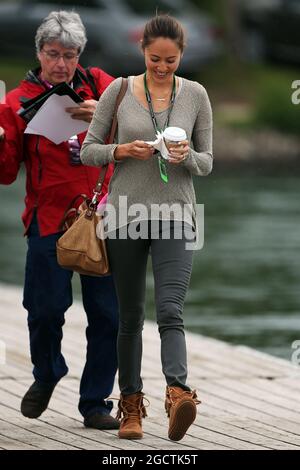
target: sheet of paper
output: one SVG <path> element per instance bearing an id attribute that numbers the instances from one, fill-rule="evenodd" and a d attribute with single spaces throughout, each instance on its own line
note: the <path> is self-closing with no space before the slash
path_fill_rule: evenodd
<path id="1" fill-rule="evenodd" d="M 147 141 L 146 143 L 153 146 L 156 149 L 160 152 L 162 157 L 167 160 L 169 159 L 169 155 L 168 150 L 164 142 L 163 135 L 163 133 L 159 132 L 156 134 L 156 138 L 157 137 L 155 141 Z"/>
<path id="2" fill-rule="evenodd" d="M 30 122 L 24 132 L 30 134 L 44 135 L 42 133 L 37 130 L 33 129 L 30 126 Z"/>
<path id="3" fill-rule="evenodd" d="M 71 115 L 65 111 L 65 108 L 70 107 L 79 107 L 79 105 L 72 100 L 69 96 L 59 96 L 53 93 L 49 98 L 42 106 L 29 123 L 24 133 L 43 135 L 56 144 L 59 144 L 68 140 L 71 136 L 76 135 L 87 130 L 89 125 L 87 122 L 79 120 L 72 119 Z"/>

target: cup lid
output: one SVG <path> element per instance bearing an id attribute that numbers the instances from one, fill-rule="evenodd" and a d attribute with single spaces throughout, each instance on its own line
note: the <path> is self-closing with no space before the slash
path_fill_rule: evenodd
<path id="1" fill-rule="evenodd" d="M 187 138 L 185 130 L 181 128 L 177 127 L 168 127 L 164 130 L 163 134 L 164 138 L 171 141 L 179 142 L 185 140 Z"/>

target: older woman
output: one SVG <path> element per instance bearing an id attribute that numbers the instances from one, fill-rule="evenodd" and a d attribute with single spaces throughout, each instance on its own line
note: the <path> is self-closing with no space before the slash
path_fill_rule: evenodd
<path id="1" fill-rule="evenodd" d="M 181 440 L 196 417 L 197 394 L 186 384 L 187 376 L 186 348 L 182 315 L 184 302 L 190 279 L 193 252 L 186 249 L 186 241 L 192 239 L 195 226 L 195 198 L 192 175 L 207 176 L 212 168 L 212 116 L 208 96 L 203 86 L 175 75 L 181 59 L 184 47 L 184 35 L 181 25 L 174 19 L 166 15 L 158 15 L 146 24 L 142 41 L 142 48 L 145 59 L 146 71 L 141 75 L 129 77 L 129 86 L 118 112 L 118 138 L 114 145 L 105 145 L 105 140 L 112 117 L 115 100 L 121 85 L 121 78 L 112 83 L 101 97 L 82 148 L 81 159 L 86 165 L 101 165 L 115 160 L 116 168 L 109 187 L 108 203 L 117 213 L 116 231 L 109 234 L 108 243 L 109 255 L 120 307 L 120 324 L 118 340 L 119 382 L 121 393 L 118 416 L 122 417 L 119 438 L 137 439 L 142 437 L 141 417 L 146 415 L 143 400 L 141 372 L 142 344 L 147 260 L 150 248 L 154 275 L 157 318 L 161 340 L 161 352 L 162 368 L 167 383 L 165 407 L 169 418 L 169 439 Z M 155 153 L 152 144 L 158 131 L 163 131 L 167 126 L 183 128 L 188 138 L 170 147 L 167 160 L 159 153 Z M 139 225 L 134 224 L 139 211 Z M 158 208 L 170 209 L 159 213 Z M 166 228 L 170 234 L 166 238 Z"/>
<path id="2" fill-rule="evenodd" d="M 64 270 L 58 264 L 56 258 L 56 241 L 60 237 L 59 224 L 68 205 L 78 193 L 91 194 L 99 173 L 98 169 L 83 167 L 79 157 L 80 147 L 85 134 L 74 136 L 68 141 L 57 145 L 41 135 L 24 134 L 25 122 L 16 114 L 23 102 L 62 82 L 67 82 L 85 100 L 79 107 L 68 110 L 74 118 L 90 122 L 100 95 L 114 79 L 98 68 L 84 69 L 77 63 L 86 43 L 85 29 L 77 13 L 61 11 L 49 13 L 36 32 L 36 48 L 39 67 L 29 72 L 19 86 L 6 95 L 6 105 L 0 105 L 0 184 L 10 184 L 16 179 L 21 163 L 25 162 L 27 179 L 25 205 L 23 220 L 28 242 L 23 306 L 28 310 L 28 321 L 31 357 L 35 381 L 24 396 L 21 405 L 21 411 L 27 418 L 38 418 L 47 407 L 56 384 L 68 371 L 61 349 L 62 329 L 65 313 L 72 303 L 71 271 Z M 83 416 L 85 426 L 100 429 L 112 429 L 120 427 L 118 421 L 110 415 L 112 402 L 106 400 L 112 390 L 117 367 L 116 344 L 118 321 L 118 307 L 112 277 L 100 279 L 81 275 L 83 302 L 88 321 L 87 334 L 87 357 L 81 381 L 79 409 Z"/>

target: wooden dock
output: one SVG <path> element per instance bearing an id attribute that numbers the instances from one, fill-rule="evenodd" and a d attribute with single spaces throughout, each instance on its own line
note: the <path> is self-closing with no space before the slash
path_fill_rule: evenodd
<path id="1" fill-rule="evenodd" d="M 144 439 L 139 441 L 118 440 L 117 431 L 100 431 L 83 428 L 82 418 L 77 409 L 79 381 L 84 364 L 85 348 L 85 315 L 80 303 L 76 303 L 67 313 L 64 330 L 63 351 L 70 370 L 68 376 L 62 379 L 55 390 L 49 407 L 39 419 L 33 420 L 24 418 L 19 411 L 21 398 L 32 382 L 27 329 L 26 312 L 22 307 L 22 289 L 1 284 L 0 289 L 0 313 L 1 319 L 0 342 L 0 449 L 48 450 L 81 449 L 106 450 L 178 450 L 182 451 L 201 450 L 230 450 L 234 449 L 263 450 L 271 449 L 290 450 L 300 450 L 300 365 L 264 354 L 243 346 L 232 346 L 213 339 L 190 333 L 186 333 L 189 356 L 189 384 L 197 390 L 202 403 L 199 407 L 196 421 L 184 439 L 178 443 L 167 440 L 167 418 L 164 412 L 164 380 L 161 373 L 159 336 L 155 324 L 146 321 L 144 332 L 144 345 L 143 368 L 144 390 L 150 402 L 148 417 L 144 421 Z M 117 385 L 112 396 L 118 397 Z M 6 360 L 4 354 L 6 348 Z"/>

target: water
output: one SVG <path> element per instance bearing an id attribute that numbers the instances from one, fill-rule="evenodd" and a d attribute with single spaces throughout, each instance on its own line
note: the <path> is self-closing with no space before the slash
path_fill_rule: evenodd
<path id="1" fill-rule="evenodd" d="M 293 175 L 265 175 L 239 171 L 230 176 L 216 172 L 207 178 L 199 178 L 195 180 L 198 202 L 205 203 L 205 247 L 195 255 L 192 280 L 184 312 L 186 328 L 192 331 L 224 340 L 236 344 L 244 344 L 272 354 L 290 359 L 293 351 L 291 347 L 293 341 L 300 340 L 300 309 L 299 305 L 300 255 L 299 243 L 300 237 L 299 210 L 300 191 L 299 178 Z M 26 240 L 22 236 L 23 227 L 20 221 L 24 196 L 24 176 L 20 175 L 16 183 L 9 187 L 0 186 L 1 205 L 0 210 L 0 282 L 23 285 Z M 153 284 L 150 262 L 148 273 L 147 318 L 154 318 Z M 74 291 L 80 295 L 78 276 L 74 276 Z"/>

